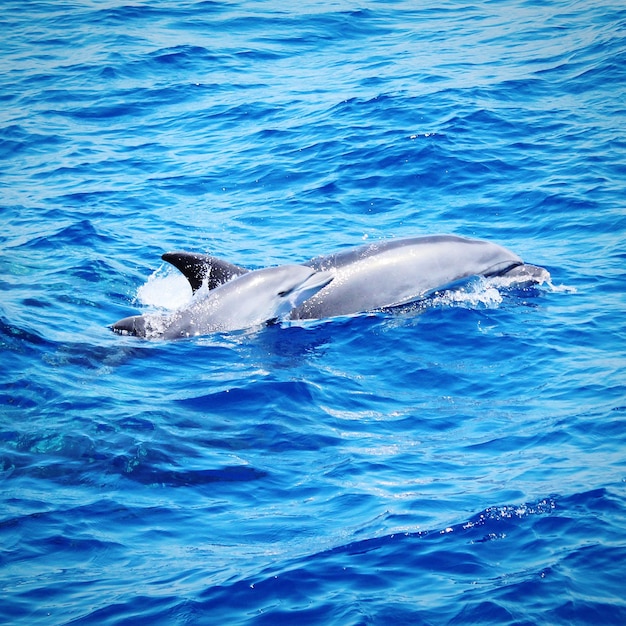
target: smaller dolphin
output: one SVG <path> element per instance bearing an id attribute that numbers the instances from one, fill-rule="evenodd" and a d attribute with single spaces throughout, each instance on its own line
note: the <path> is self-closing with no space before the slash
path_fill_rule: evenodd
<path id="1" fill-rule="evenodd" d="M 112 325 L 113 332 L 149 338 L 170 339 L 237 330 L 253 327 L 285 316 L 332 281 L 334 274 L 330 271 L 317 271 L 312 268 L 300 265 L 282 265 L 248 272 L 210 290 L 200 289 L 194 296 L 189 306 L 169 315 L 150 314 L 127 317 Z"/>

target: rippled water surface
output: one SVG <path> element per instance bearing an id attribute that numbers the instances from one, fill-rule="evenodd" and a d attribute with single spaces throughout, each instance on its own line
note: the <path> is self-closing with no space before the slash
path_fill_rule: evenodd
<path id="1" fill-rule="evenodd" d="M 347 2 L 89 2 L 8 2 L 0 10 L 0 216 L 0 385 L 0 621 L 15 624 L 624 624 L 626 559 L 626 207 L 626 10 L 617 2 Z M 450 232 L 495 241 L 550 271 L 553 281 L 532 289 L 512 289 L 479 280 L 398 314 L 377 313 L 166 342 L 114 335 L 108 326 L 125 315 L 177 306 L 190 296 L 185 282 L 159 256 L 174 248 L 212 254 L 251 268 L 297 262 L 369 241 Z"/>

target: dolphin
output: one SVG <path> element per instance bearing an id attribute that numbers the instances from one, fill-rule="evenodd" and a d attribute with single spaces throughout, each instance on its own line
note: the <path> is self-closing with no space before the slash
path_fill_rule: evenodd
<path id="1" fill-rule="evenodd" d="M 227 281 L 210 290 L 197 289 L 189 305 L 169 315 L 150 314 L 127 317 L 113 324 L 112 330 L 118 333 L 150 338 L 170 339 L 237 330 L 253 327 L 285 316 L 333 280 L 333 273 L 329 271 L 317 271 L 311 267 L 300 265 L 285 265 L 251 271 Z"/>
<path id="2" fill-rule="evenodd" d="M 472 276 L 505 277 L 510 285 L 539 284 L 549 279 L 549 274 L 544 268 L 524 263 L 518 255 L 495 243 L 452 235 L 433 235 L 376 242 L 326 255 L 318 256 L 302 264 L 318 271 L 331 271 L 335 274 L 332 282 L 292 309 L 289 316 L 293 320 L 318 319 L 393 308 L 423 299 L 435 292 Z M 213 256 L 183 252 L 171 252 L 162 255 L 163 260 L 173 264 L 186 276 L 195 291 L 205 282 L 210 289 L 247 272 L 246 268 L 228 262 Z"/>

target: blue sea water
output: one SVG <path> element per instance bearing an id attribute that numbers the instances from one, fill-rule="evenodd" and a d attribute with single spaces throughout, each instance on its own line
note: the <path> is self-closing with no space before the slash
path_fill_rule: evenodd
<path id="1" fill-rule="evenodd" d="M 6 2 L 0 7 L 0 212 L 0 339 L 2 366 L 0 401 L 0 622 L 10 624 L 626 624 L 626 137 L 626 10 L 620 2 L 492 0 L 480 3 L 395 0 L 279 3 L 271 0 Z M 366 242 L 443 232 L 493 240 L 551 271 L 552 282 L 529 290 L 510 290 L 477 281 L 459 293 L 445 293 L 409 314 L 369 314 L 163 343 L 113 335 L 107 326 L 131 313 L 176 305 L 186 288 L 159 255 L 174 248 L 209 253 L 252 268 L 303 260 Z"/>

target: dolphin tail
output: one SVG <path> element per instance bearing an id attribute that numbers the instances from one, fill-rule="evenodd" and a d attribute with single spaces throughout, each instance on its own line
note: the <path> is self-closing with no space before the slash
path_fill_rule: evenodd
<path id="1" fill-rule="evenodd" d="M 207 281 L 208 289 L 213 289 L 237 276 L 247 273 L 247 269 L 228 262 L 213 256 L 179 251 L 163 253 L 161 259 L 175 266 L 187 279 L 194 293 Z"/>

